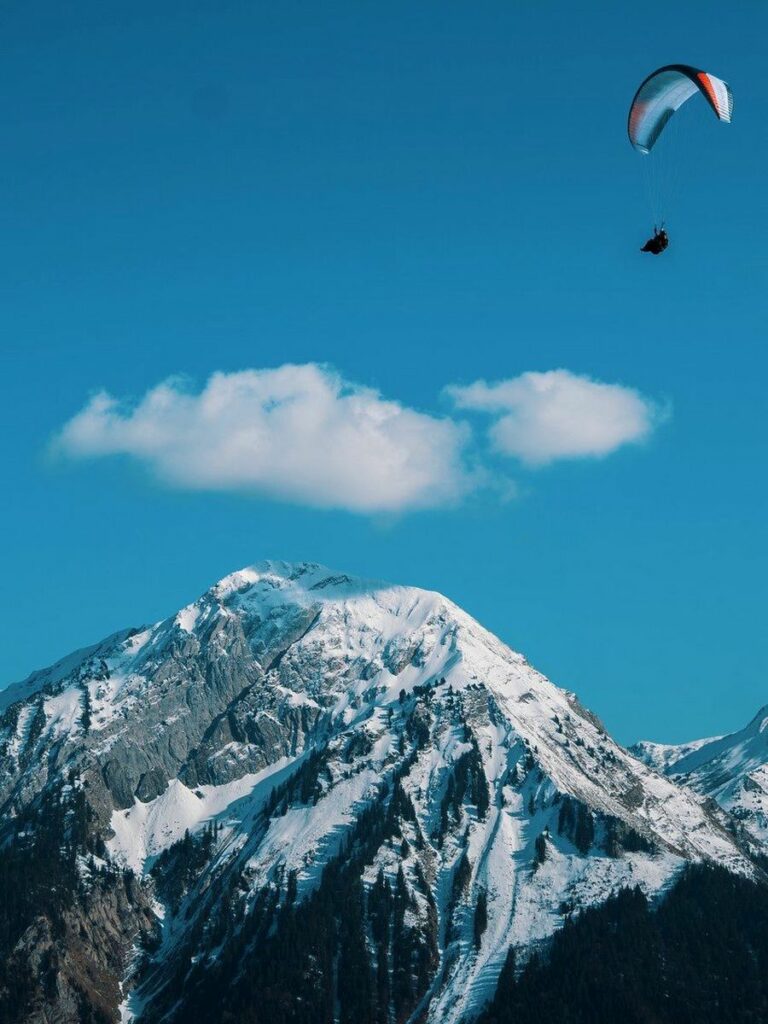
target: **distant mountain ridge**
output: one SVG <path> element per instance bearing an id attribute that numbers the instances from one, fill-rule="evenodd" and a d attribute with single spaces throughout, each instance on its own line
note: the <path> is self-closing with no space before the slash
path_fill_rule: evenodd
<path id="1" fill-rule="evenodd" d="M 751 836 L 760 843 L 768 843 L 768 705 L 762 707 L 744 728 L 728 735 L 705 739 L 682 745 L 667 745 L 642 742 L 630 748 L 636 755 L 680 784 L 713 799 L 730 813 Z"/>
<path id="2" fill-rule="evenodd" d="M 40 883 L 38 904 L 21 899 L 0 920 L 0 1006 L 9 1021 L 47 1021 L 52 1005 L 62 1022 L 89 1014 L 124 1021 L 395 1021 L 461 1022 L 472 1019 L 492 997 L 510 946 L 527 951 L 546 941 L 571 916 L 635 884 L 656 900 L 690 862 L 708 862 L 748 878 L 762 878 L 760 829 L 743 825 L 721 790 L 680 784 L 666 774 L 707 748 L 689 748 L 681 759 L 646 744 L 633 755 L 609 738 L 599 720 L 446 598 L 427 591 L 356 579 L 311 563 L 263 562 L 227 576 L 190 605 L 152 627 L 121 631 L 0 693 L 0 803 L 8 863 L 0 862 L 0 886 L 24 865 Z M 11 977 L 24 961 L 39 967 L 20 987 Z M 52 903 L 43 880 L 58 872 L 62 880 Z"/>

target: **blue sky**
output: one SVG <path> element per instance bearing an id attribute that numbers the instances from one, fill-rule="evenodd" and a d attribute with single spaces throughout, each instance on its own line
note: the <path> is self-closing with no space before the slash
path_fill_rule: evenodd
<path id="1" fill-rule="evenodd" d="M 623 5 L 543 3 L 135 4 L 128 10 L 86 3 L 7 5 L 0 17 L 1 220 L 0 309 L 3 474 L 0 681 L 9 681 L 115 629 L 165 616 L 229 571 L 265 557 L 317 560 L 351 572 L 441 589 L 598 712 L 619 739 L 679 740 L 738 727 L 765 701 L 768 486 L 763 464 L 765 447 L 766 111 L 764 39 L 768 36 L 768 7 L 748 2 L 724 19 L 722 4 L 648 3 L 631 18 Z M 171 375 L 183 375 L 194 394 L 212 375 L 312 362 L 436 422 L 468 422 L 488 481 L 456 503 L 412 511 L 359 513 L 232 491 L 168 485 L 129 456 L 75 460 L 50 453 L 50 440 L 100 390 L 136 401 Z M 558 368 L 635 390 L 672 413 L 640 444 L 623 445 L 605 458 L 563 459 L 541 467 L 489 453 L 484 415 L 457 410 L 443 389 Z M 727 78 L 736 93 L 734 124 L 726 129 L 691 104 L 680 149 L 683 178 L 667 217 L 673 246 L 658 260 L 637 253 L 651 226 L 640 165 L 625 136 L 626 108 L 636 85 L 655 65 L 687 61 Z M 502 500 L 509 479 L 519 496 Z"/>

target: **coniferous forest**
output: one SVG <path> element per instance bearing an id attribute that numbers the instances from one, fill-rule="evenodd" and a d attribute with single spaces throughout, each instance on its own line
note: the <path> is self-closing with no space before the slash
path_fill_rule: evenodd
<path id="1" fill-rule="evenodd" d="M 709 1024 L 762 1024 L 768 1017 L 768 888 L 718 868 L 691 866 L 655 909 L 638 889 L 624 890 L 602 906 L 586 911 L 556 934 L 550 947 L 532 958 L 519 970 L 513 949 L 509 954 L 493 1002 L 481 1019 L 481 1024 Z"/>

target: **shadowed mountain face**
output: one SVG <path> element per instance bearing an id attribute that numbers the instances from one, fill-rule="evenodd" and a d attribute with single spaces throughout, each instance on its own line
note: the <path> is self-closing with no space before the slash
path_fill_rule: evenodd
<path id="1" fill-rule="evenodd" d="M 525 953 L 557 931 L 567 917 L 634 885 L 652 899 L 665 890 L 688 862 L 710 862 L 747 877 L 755 876 L 759 834 L 739 831 L 730 815 L 698 791 L 675 784 L 616 744 L 592 715 L 449 601 L 436 593 L 357 580 L 308 564 L 263 563 L 227 577 L 180 613 L 152 627 L 119 633 L 0 693 L 0 802 L 4 843 L 0 861 L 0 1010 L 7 1021 L 117 1020 L 172 1021 L 461 1021 L 473 1018 L 493 995 L 510 945 Z"/>

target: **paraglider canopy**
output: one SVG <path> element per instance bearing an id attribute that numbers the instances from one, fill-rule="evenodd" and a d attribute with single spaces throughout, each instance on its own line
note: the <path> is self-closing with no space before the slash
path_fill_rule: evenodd
<path id="1" fill-rule="evenodd" d="M 733 108 L 733 96 L 728 84 L 715 76 L 687 65 L 675 64 L 660 68 L 647 77 L 640 86 L 632 102 L 629 113 L 628 130 L 630 140 L 635 149 L 644 155 L 650 152 L 670 118 L 685 102 L 698 93 L 703 95 L 720 121 L 730 122 Z"/>

